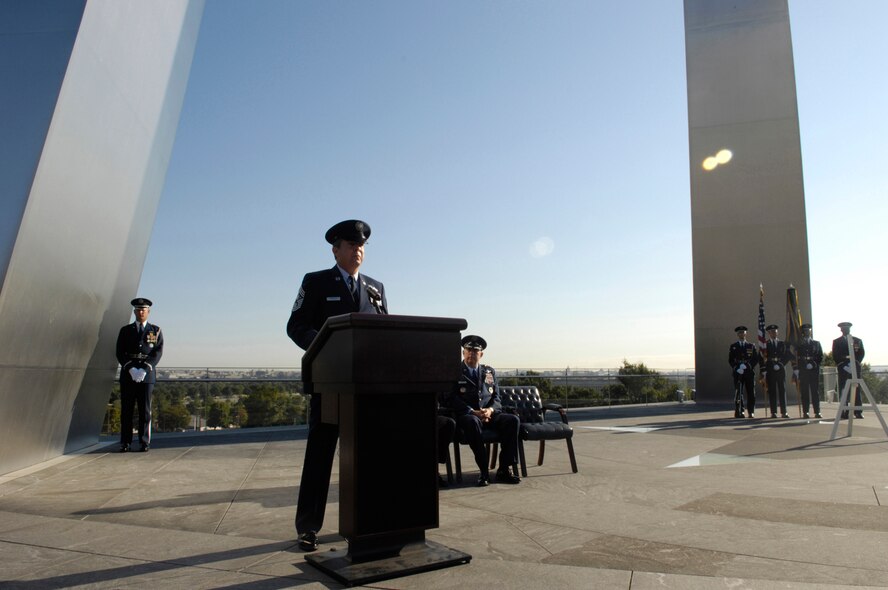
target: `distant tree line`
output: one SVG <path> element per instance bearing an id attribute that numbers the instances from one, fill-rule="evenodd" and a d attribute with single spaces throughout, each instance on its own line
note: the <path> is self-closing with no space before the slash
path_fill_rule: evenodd
<path id="1" fill-rule="evenodd" d="M 152 402 L 153 430 L 157 432 L 179 431 L 192 428 L 197 424 L 213 428 L 241 428 L 303 424 L 306 420 L 306 400 L 302 393 L 302 383 L 285 382 L 161 382 L 154 387 Z M 115 383 L 112 388 L 102 432 L 108 434 L 119 432 L 121 411 L 119 384 Z"/>
<path id="2" fill-rule="evenodd" d="M 505 377 L 499 380 L 500 385 L 520 385 L 537 387 L 543 400 L 561 401 L 568 405 L 597 406 L 675 401 L 677 392 L 680 388 L 679 384 L 656 371 L 647 367 L 644 363 L 631 363 L 625 360 L 619 369 L 614 382 L 597 387 L 593 386 L 578 386 L 563 384 L 553 384 L 553 380 L 533 371 L 527 371 L 523 376 Z"/>
<path id="3" fill-rule="evenodd" d="M 211 428 L 243 428 L 267 426 L 305 424 L 307 405 L 300 382 L 184 382 L 166 381 L 155 385 L 153 400 L 153 429 L 159 433 L 194 428 L 196 421 Z M 624 360 L 612 382 L 599 386 L 582 386 L 554 383 L 552 379 L 530 369 L 524 375 L 503 377 L 499 381 L 501 385 L 537 386 L 544 400 L 556 401 L 573 407 L 665 402 L 674 401 L 681 384 L 640 363 L 632 363 Z M 862 377 L 878 403 L 888 403 L 888 376 L 872 372 L 869 364 L 863 363 Z M 114 383 L 103 426 L 103 434 L 120 432 L 120 404 L 119 385 Z M 826 354 L 822 366 L 835 366 L 832 354 Z"/>
<path id="4" fill-rule="evenodd" d="M 625 360 L 615 376 L 614 382 L 597 387 L 589 386 L 578 386 L 553 383 L 553 379 L 532 371 L 527 371 L 524 375 L 504 377 L 499 380 L 501 385 L 513 385 L 536 386 L 544 400 L 560 402 L 570 406 L 592 406 L 663 402 L 676 400 L 676 393 L 681 387 L 679 383 L 649 368 L 643 363 L 631 363 Z M 861 376 L 878 404 L 888 404 L 888 374 L 873 372 L 869 364 L 863 362 Z M 822 366 L 827 367 L 836 365 L 830 352 L 825 355 Z M 689 392 L 684 392 L 689 400 Z"/>

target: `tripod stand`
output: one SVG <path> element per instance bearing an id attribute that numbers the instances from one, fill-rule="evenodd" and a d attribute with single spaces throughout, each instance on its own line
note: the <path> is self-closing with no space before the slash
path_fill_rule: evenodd
<path id="1" fill-rule="evenodd" d="M 849 366 L 852 376 L 846 381 L 842 390 L 836 416 L 829 440 L 835 440 L 841 418 L 843 412 L 847 412 L 848 418 L 848 425 L 847 436 L 852 437 L 854 417 L 854 412 L 862 411 L 862 406 L 857 406 L 855 401 L 850 399 L 851 393 L 856 387 L 860 387 L 864 393 L 872 409 L 879 421 L 887 437 L 888 435 L 888 427 L 866 383 L 858 374 L 852 336 L 850 332 L 846 335 L 850 359 Z"/>

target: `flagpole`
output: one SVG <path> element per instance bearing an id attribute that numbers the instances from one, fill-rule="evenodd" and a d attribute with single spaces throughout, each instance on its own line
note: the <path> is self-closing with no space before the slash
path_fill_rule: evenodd
<path id="1" fill-rule="evenodd" d="M 790 352 L 795 358 L 800 336 L 801 326 L 801 316 L 798 304 L 798 298 L 797 291 L 791 282 L 787 291 L 787 305 L 786 310 L 787 318 L 786 337 L 787 345 L 790 346 Z M 796 376 L 795 370 L 799 367 L 797 357 L 793 362 L 793 376 L 791 381 L 796 388 L 799 416 L 802 417 L 801 393 L 800 381 Z"/>
<path id="2" fill-rule="evenodd" d="M 760 297 L 758 319 L 758 344 L 762 360 L 759 371 L 759 382 L 768 404 L 768 411 L 765 412 L 766 416 L 770 413 L 770 403 L 767 382 L 762 372 L 762 368 L 766 366 L 767 358 L 767 350 L 765 336 L 765 326 L 764 297 L 763 284 L 760 283 Z"/>

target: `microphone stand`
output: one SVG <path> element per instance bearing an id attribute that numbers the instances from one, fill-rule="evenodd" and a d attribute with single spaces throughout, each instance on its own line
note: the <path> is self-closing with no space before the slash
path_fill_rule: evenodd
<path id="1" fill-rule="evenodd" d="M 379 314 L 383 315 L 387 315 L 387 311 L 382 305 L 382 298 L 381 294 L 378 289 L 371 285 L 364 283 L 364 286 L 366 290 L 371 303 Z"/>

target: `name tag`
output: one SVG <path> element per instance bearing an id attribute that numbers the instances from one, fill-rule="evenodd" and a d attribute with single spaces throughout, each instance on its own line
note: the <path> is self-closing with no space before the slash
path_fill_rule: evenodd
<path id="1" fill-rule="evenodd" d="M 330 302 L 335 301 L 341 301 L 341 297 L 337 296 L 328 296 L 326 299 L 326 301 Z"/>

